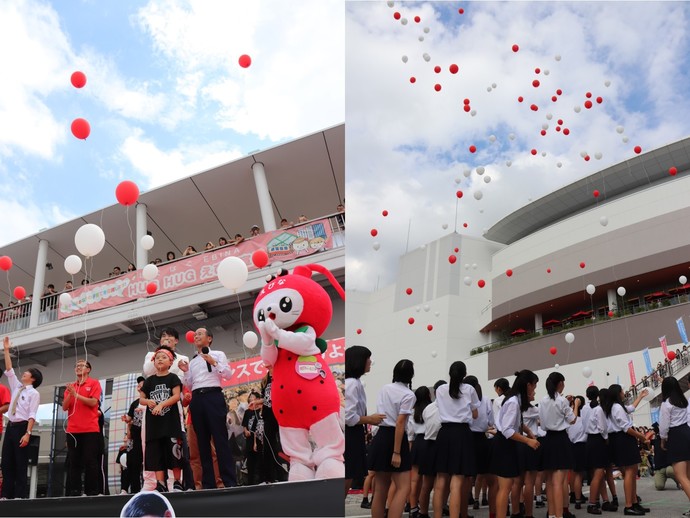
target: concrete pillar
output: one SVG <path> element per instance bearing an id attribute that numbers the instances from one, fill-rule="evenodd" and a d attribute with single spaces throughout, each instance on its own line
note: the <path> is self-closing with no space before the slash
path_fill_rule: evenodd
<path id="1" fill-rule="evenodd" d="M 39 243 L 35 273 L 34 278 L 33 297 L 30 316 L 29 327 L 33 328 L 38 325 L 40 312 L 41 296 L 43 294 L 45 281 L 45 273 L 47 258 L 47 254 L 49 243 L 47 240 L 40 239 Z"/>
<path id="2" fill-rule="evenodd" d="M 252 164 L 252 168 L 261 214 L 263 227 L 262 231 L 264 232 L 276 230 L 277 228 L 265 172 L 264 166 L 262 162 L 257 162 Z"/>
<path id="3" fill-rule="evenodd" d="M 538 332 L 542 330 L 543 323 L 542 314 L 540 313 L 535 313 L 534 318 L 534 330 Z"/>
<path id="4" fill-rule="evenodd" d="M 607 291 L 607 295 L 609 310 L 612 311 L 616 312 L 618 309 L 617 297 L 617 293 L 616 290 L 612 289 L 608 289 Z"/>
<path id="5" fill-rule="evenodd" d="M 142 269 L 149 262 L 148 257 L 148 251 L 141 246 L 141 238 L 147 234 L 147 208 L 145 204 L 140 203 L 136 205 L 136 265 L 137 269 Z"/>

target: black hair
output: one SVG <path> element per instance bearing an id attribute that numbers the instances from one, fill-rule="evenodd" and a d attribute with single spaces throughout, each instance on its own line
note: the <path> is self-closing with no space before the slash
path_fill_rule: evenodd
<path id="1" fill-rule="evenodd" d="M 590 408 L 595 408 L 599 405 L 598 398 L 600 393 L 599 388 L 594 385 L 592 385 L 586 388 L 586 396 L 590 401 Z"/>
<path id="2" fill-rule="evenodd" d="M 585 401 L 584 397 L 580 395 L 578 395 L 574 397 L 573 402 L 577 399 L 578 400 L 580 400 L 580 409 L 582 409 L 584 407 Z"/>
<path id="3" fill-rule="evenodd" d="M 662 401 L 668 400 L 674 406 L 681 408 L 688 408 L 688 401 L 683 392 L 677 379 L 672 376 L 670 376 L 663 379 L 661 386 Z"/>
<path id="4" fill-rule="evenodd" d="M 414 376 L 414 366 L 412 361 L 408 359 L 403 359 L 398 362 L 395 366 L 393 372 L 393 382 L 400 382 L 406 385 L 411 389 L 411 381 Z"/>
<path id="5" fill-rule="evenodd" d="M 80 359 L 76 361 L 76 364 L 82 362 L 90 369 L 88 370 L 92 370 L 92 367 L 89 361 L 82 359 Z"/>
<path id="6" fill-rule="evenodd" d="M 556 397 L 558 383 L 566 381 L 564 377 L 560 372 L 555 371 L 550 373 L 546 380 L 545 385 L 548 394 L 551 399 L 555 399 Z"/>
<path id="7" fill-rule="evenodd" d="M 606 397 L 601 400 L 601 405 L 607 417 L 610 417 L 613 405 L 617 403 L 621 405 L 626 413 L 628 412 L 624 404 L 621 396 L 622 388 L 618 383 L 610 385 L 606 394 Z M 600 398 L 603 391 L 603 388 L 600 392 Z"/>
<path id="8" fill-rule="evenodd" d="M 148 516 L 163 517 L 168 517 L 173 515 L 168 504 L 160 494 L 156 492 L 149 492 L 147 493 L 139 493 L 132 497 L 127 503 L 121 512 L 121 516 L 135 518 Z"/>
<path id="9" fill-rule="evenodd" d="M 519 395 L 521 400 L 520 410 L 524 412 L 531 406 L 527 390 L 527 385 L 533 383 L 537 383 L 539 380 L 538 376 L 530 370 L 525 369 L 515 373 L 516 378 L 512 386 L 505 394 L 503 405 L 511 396 Z"/>
<path id="10" fill-rule="evenodd" d="M 427 386 L 419 386 L 415 391 L 416 401 L 413 408 L 414 408 L 413 418 L 416 423 L 420 424 L 425 423 L 423 419 L 422 414 L 424 410 L 431 402 L 431 392 Z"/>
<path id="11" fill-rule="evenodd" d="M 447 382 L 446 381 L 441 379 L 436 382 L 433 387 L 435 392 L 440 386 L 447 384 Z"/>
<path id="12" fill-rule="evenodd" d="M 179 340 L 179 334 L 177 330 L 173 327 L 166 327 L 161 330 L 161 335 L 166 334 L 173 337 L 178 340 Z"/>
<path id="13" fill-rule="evenodd" d="M 174 360 L 177 356 L 175 352 L 169 347 L 164 345 L 160 345 L 162 346 L 157 347 L 154 352 L 154 357 L 156 353 L 162 350 L 165 350 L 171 352 L 173 356 L 173 358 Z"/>
<path id="14" fill-rule="evenodd" d="M 171 261 L 169 260 L 174 260 L 175 258 L 176 257 L 174 252 L 172 251 L 168 251 L 166 255 L 166 260 Z M 172 253 L 172 259 L 169 258 Z"/>
<path id="15" fill-rule="evenodd" d="M 498 378 L 494 383 L 494 388 L 498 388 L 500 389 L 502 394 L 504 394 L 510 390 L 510 384 L 506 378 Z"/>
<path id="16" fill-rule="evenodd" d="M 146 378 L 143 376 L 138 376 L 136 382 L 137 380 L 137 384 L 143 381 L 145 381 Z"/>
<path id="17" fill-rule="evenodd" d="M 255 391 L 251 391 L 250 394 L 250 398 L 253 394 L 257 399 L 261 399 L 261 394 L 259 392 Z"/>
<path id="18" fill-rule="evenodd" d="M 365 372 L 367 360 L 371 357 L 371 351 L 366 347 L 358 345 L 353 345 L 345 350 L 345 378 L 360 378 Z"/>
<path id="19" fill-rule="evenodd" d="M 475 390 L 477 394 L 479 401 L 481 401 L 483 397 L 482 394 L 482 389 L 476 377 L 472 375 L 468 375 L 470 376 L 466 376 L 463 382 L 473 387 Z"/>
<path id="20" fill-rule="evenodd" d="M 454 399 L 459 399 L 461 392 L 461 386 L 465 377 L 466 377 L 467 373 L 466 365 L 461 361 L 456 361 L 451 364 L 449 371 L 450 380 L 449 385 L 449 395 Z"/>
<path id="21" fill-rule="evenodd" d="M 43 376 L 41 371 L 39 369 L 35 368 L 30 368 L 26 370 L 29 372 L 31 376 L 34 380 L 31 385 L 35 388 L 38 388 L 41 384 L 43 380 Z"/>

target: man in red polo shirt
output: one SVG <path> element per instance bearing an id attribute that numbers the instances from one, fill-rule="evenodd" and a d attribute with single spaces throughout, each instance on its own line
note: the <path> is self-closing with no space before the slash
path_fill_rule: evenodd
<path id="1" fill-rule="evenodd" d="M 95 495 L 99 493 L 100 463 L 102 437 L 99 426 L 99 414 L 98 405 L 101 395 L 101 386 L 99 381 L 89 377 L 91 370 L 91 365 L 87 360 L 79 359 L 75 365 L 76 382 L 67 384 L 62 409 L 68 413 L 67 436 L 69 463 L 69 479 L 68 496 L 81 496 L 81 475 L 85 472 L 84 487 L 86 495 Z"/>

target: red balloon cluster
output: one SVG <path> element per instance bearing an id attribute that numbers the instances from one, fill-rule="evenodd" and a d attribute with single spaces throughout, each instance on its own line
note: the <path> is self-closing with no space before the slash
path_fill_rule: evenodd
<path id="1" fill-rule="evenodd" d="M 125 206 L 129 206 L 135 204 L 138 199 L 139 195 L 139 191 L 138 187 L 133 181 L 126 180 L 119 183 L 117 187 L 115 192 L 117 201 L 121 204 Z"/>
<path id="2" fill-rule="evenodd" d="M 89 122 L 82 118 L 78 118 L 73 121 L 71 125 L 71 129 L 72 133 L 76 138 L 84 140 L 90 135 L 90 127 Z"/>
<path id="3" fill-rule="evenodd" d="M 25 298 L 26 296 L 26 292 L 25 288 L 21 286 L 18 286 L 14 288 L 13 292 L 14 296 L 17 300 L 21 300 Z"/>
<path id="4" fill-rule="evenodd" d="M 195 337 L 195 332 L 191 330 L 188 330 L 185 335 L 187 342 L 192 343 L 194 343 Z"/>
<path id="5" fill-rule="evenodd" d="M 148 282 L 146 286 L 146 290 L 149 295 L 151 295 L 155 294 L 158 288 L 157 284 L 154 282 Z"/>
<path id="6" fill-rule="evenodd" d="M 0 259 L 0 269 L 4 271 L 8 271 L 12 268 L 13 264 L 12 259 L 8 256 L 1 256 Z"/>
<path id="7" fill-rule="evenodd" d="M 87 81 L 86 77 L 84 73 L 80 71 L 75 71 L 71 76 L 70 81 L 71 79 L 71 84 L 76 88 L 80 88 L 84 87 Z"/>
<path id="8" fill-rule="evenodd" d="M 265 250 L 261 249 L 253 252 L 251 258 L 253 264 L 258 268 L 263 268 L 268 264 L 269 258 L 268 254 Z"/>

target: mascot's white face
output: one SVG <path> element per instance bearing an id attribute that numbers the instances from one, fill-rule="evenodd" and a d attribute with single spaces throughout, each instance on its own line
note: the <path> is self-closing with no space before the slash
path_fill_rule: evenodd
<path id="1" fill-rule="evenodd" d="M 254 307 L 254 319 L 255 325 L 268 319 L 273 320 L 278 328 L 285 329 L 289 327 L 298 321 L 304 310 L 304 300 L 301 294 L 297 290 L 290 288 L 282 288 L 267 295 Z"/>

